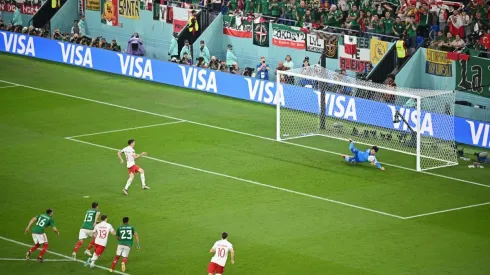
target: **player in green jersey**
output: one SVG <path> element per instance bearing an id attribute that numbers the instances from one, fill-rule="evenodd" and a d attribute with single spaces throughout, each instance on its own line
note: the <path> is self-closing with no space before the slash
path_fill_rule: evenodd
<path id="1" fill-rule="evenodd" d="M 92 203 L 92 208 L 86 212 L 82 226 L 79 232 L 79 237 L 72 254 L 74 260 L 76 259 L 76 255 L 79 249 L 82 245 L 85 239 L 92 237 L 93 233 L 94 226 L 97 222 L 99 220 L 100 212 L 98 209 L 98 205 L 97 201 Z M 89 256 L 92 255 L 90 251 L 95 245 L 95 240 L 94 237 L 88 247 L 84 253 Z"/>
<path id="2" fill-rule="evenodd" d="M 117 238 L 119 242 L 117 248 L 116 255 L 112 263 L 110 271 L 111 272 L 113 271 L 118 261 L 121 256 L 123 257 L 122 264 L 122 271 L 124 272 L 126 269 L 127 258 L 129 254 L 131 248 L 133 244 L 134 239 L 136 239 L 136 245 L 138 250 L 140 249 L 139 238 L 138 234 L 133 226 L 129 225 L 129 218 L 124 216 L 123 220 L 123 224 L 117 228 L 116 233 Z"/>
<path id="3" fill-rule="evenodd" d="M 52 218 L 53 214 L 53 209 L 48 209 L 45 214 L 40 215 L 31 219 L 25 231 L 26 235 L 30 230 L 31 226 L 35 223 L 34 227 L 32 229 L 32 237 L 34 242 L 34 246 L 26 253 L 26 259 L 29 260 L 31 253 L 38 249 L 42 245 L 43 245 L 42 249 L 37 259 L 39 262 L 43 262 L 43 256 L 46 252 L 48 248 L 48 240 L 44 231 L 47 227 L 51 226 L 54 232 L 59 236 L 59 231 L 58 231 Z"/>

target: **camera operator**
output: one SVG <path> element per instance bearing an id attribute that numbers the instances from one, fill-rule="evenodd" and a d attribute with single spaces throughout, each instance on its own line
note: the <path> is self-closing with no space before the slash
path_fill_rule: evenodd
<path id="1" fill-rule="evenodd" d="M 226 72 L 227 68 L 227 65 L 225 61 L 221 61 L 219 65 L 219 66 L 218 70 L 222 72 Z M 231 72 L 231 67 L 235 65 L 230 65 L 230 70 Z"/>
<path id="2" fill-rule="evenodd" d="M 214 56 L 212 56 L 210 61 L 208 65 L 208 68 L 214 70 L 218 70 L 220 65 L 220 61 Z"/>
<path id="3" fill-rule="evenodd" d="M 121 49 L 120 45 L 118 45 L 116 40 L 112 40 L 112 43 L 110 44 L 108 49 L 116 52 L 121 52 Z"/>
<path id="4" fill-rule="evenodd" d="M 247 67 L 244 69 L 243 76 L 248 77 L 252 77 L 254 70 L 253 68 Z"/>
<path id="5" fill-rule="evenodd" d="M 55 40 L 63 40 L 62 34 L 61 33 L 59 29 L 55 29 L 54 34 L 53 32 L 53 37 L 51 37 Z"/>
<path id="6" fill-rule="evenodd" d="M 142 40 L 139 38 L 139 34 L 138 33 L 134 33 L 128 42 L 127 53 L 128 54 L 138 56 L 145 56 L 145 48 L 144 48 Z"/>
<path id="7" fill-rule="evenodd" d="M 207 64 L 204 59 L 203 57 L 198 57 L 197 59 L 196 57 L 196 62 L 195 66 L 198 67 L 202 68 L 206 67 L 206 63 Z"/>
<path id="8" fill-rule="evenodd" d="M 260 58 L 260 62 L 256 67 L 257 73 L 256 77 L 263 80 L 268 80 L 269 78 L 269 72 L 270 68 L 268 64 L 266 63 L 265 58 L 266 57 L 262 57 Z"/>
<path id="9" fill-rule="evenodd" d="M 187 65 L 191 65 L 191 62 L 187 53 L 184 53 L 184 54 L 181 59 L 180 62 L 180 64 Z"/>

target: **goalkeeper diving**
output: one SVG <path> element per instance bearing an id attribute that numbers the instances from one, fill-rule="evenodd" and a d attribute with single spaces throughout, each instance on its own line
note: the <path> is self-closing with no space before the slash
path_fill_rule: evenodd
<path id="1" fill-rule="evenodd" d="M 373 146 L 369 149 L 364 150 L 366 151 L 361 151 L 354 146 L 354 142 L 351 140 L 349 140 L 349 147 L 350 151 L 354 154 L 354 156 L 342 155 L 341 156 L 346 162 L 356 164 L 354 163 L 359 163 L 368 162 L 372 165 L 383 171 L 385 170 L 377 160 L 375 156 L 379 149 L 377 146 Z"/>

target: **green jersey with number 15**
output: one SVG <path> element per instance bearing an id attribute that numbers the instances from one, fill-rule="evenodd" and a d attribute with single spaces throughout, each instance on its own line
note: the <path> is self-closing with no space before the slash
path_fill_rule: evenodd
<path id="1" fill-rule="evenodd" d="M 127 224 L 123 224 L 117 228 L 116 233 L 119 240 L 119 245 L 123 245 L 125 246 L 132 247 L 134 238 L 134 234 L 137 232 L 133 226 Z"/>
<path id="2" fill-rule="evenodd" d="M 96 217 L 99 212 L 97 209 L 92 208 L 92 209 L 87 210 L 81 229 L 93 230 L 94 229 L 95 221 Z"/>
<path id="3" fill-rule="evenodd" d="M 42 214 L 36 217 L 37 219 L 35 224 L 33 228 L 32 229 L 32 233 L 37 234 L 43 234 L 45 229 L 46 228 L 50 226 L 55 227 L 55 225 L 54 221 L 51 216 L 50 216 L 46 214 Z"/>

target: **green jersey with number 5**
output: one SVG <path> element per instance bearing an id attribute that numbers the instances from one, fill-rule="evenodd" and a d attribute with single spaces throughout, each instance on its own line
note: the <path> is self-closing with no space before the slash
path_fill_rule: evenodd
<path id="1" fill-rule="evenodd" d="M 81 228 L 83 229 L 92 230 L 94 229 L 95 221 L 96 217 L 99 212 L 97 209 L 92 208 L 87 211 Z"/>
<path id="2" fill-rule="evenodd" d="M 36 217 L 37 219 L 35 224 L 33 228 L 32 229 L 32 233 L 37 234 L 43 234 L 45 229 L 46 228 L 50 226 L 55 227 L 55 225 L 54 221 L 51 216 L 50 216 L 46 214 L 42 214 Z"/>
<path id="3" fill-rule="evenodd" d="M 117 236 L 119 240 L 119 245 L 123 245 L 125 246 L 132 247 L 134 238 L 134 235 L 136 232 L 135 228 L 127 224 L 122 224 L 124 225 L 119 226 L 117 230 L 116 231 Z"/>

